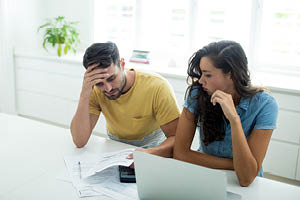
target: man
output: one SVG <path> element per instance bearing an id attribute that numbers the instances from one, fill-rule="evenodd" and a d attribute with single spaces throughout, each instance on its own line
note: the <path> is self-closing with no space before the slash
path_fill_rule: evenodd
<path id="1" fill-rule="evenodd" d="M 71 131 L 74 143 L 78 147 L 82 147 L 87 143 L 101 112 L 104 114 L 106 121 L 107 134 L 111 139 L 130 144 L 140 147 L 144 147 L 146 152 L 166 157 L 171 157 L 172 155 L 176 129 L 178 120 L 180 113 L 172 91 L 167 81 L 158 75 L 137 71 L 133 69 L 128 70 L 124 70 L 125 64 L 123 58 L 120 62 L 119 52 L 117 46 L 113 43 L 109 42 L 107 43 L 96 43 L 90 46 L 86 51 L 83 60 L 83 65 L 87 69 L 85 73 L 78 107 L 71 123 Z"/>

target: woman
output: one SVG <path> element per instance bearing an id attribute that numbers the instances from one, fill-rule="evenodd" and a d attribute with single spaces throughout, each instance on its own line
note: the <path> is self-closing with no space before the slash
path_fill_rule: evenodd
<path id="1" fill-rule="evenodd" d="M 235 171 L 241 186 L 247 186 L 252 183 L 254 179 L 257 175 L 262 176 L 262 171 L 261 166 L 267 150 L 272 133 L 276 126 L 278 107 L 275 99 L 271 96 L 262 88 L 254 87 L 251 85 L 247 63 L 247 58 L 240 44 L 232 41 L 221 41 L 212 43 L 204 47 L 193 54 L 189 61 L 188 72 L 188 79 L 192 82 L 186 93 L 186 98 L 183 110 L 177 127 L 174 151 L 174 158 L 180 160 L 211 168 L 220 169 L 230 169 Z M 198 127 L 200 138 L 200 146 L 197 152 L 190 149 L 195 133 L 196 127 Z"/>

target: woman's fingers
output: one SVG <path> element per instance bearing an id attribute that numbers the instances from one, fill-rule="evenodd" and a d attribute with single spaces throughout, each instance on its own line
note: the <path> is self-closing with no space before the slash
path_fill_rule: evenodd
<path id="1" fill-rule="evenodd" d="M 218 103 L 220 104 L 229 97 L 229 94 L 226 93 L 222 91 L 218 90 L 216 90 L 212 95 L 210 100 L 213 105 L 215 106 L 217 102 Z"/>
<path id="2" fill-rule="evenodd" d="M 221 106 L 223 99 L 218 97 L 215 97 L 211 99 L 211 102 L 215 107 L 216 103 L 219 103 Z"/>

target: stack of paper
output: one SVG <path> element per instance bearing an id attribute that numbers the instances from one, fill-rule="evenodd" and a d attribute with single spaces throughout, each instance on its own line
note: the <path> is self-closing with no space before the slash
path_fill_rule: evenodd
<path id="1" fill-rule="evenodd" d="M 119 179 L 118 165 L 129 166 L 133 163 L 133 159 L 127 159 L 127 156 L 132 153 L 135 149 L 125 149 L 125 150 L 97 155 L 86 152 L 79 155 L 73 155 L 64 157 L 67 169 L 71 180 L 79 196 L 82 197 L 104 195 L 109 196 L 115 199 L 138 199 L 137 187 L 135 183 L 121 183 Z"/>

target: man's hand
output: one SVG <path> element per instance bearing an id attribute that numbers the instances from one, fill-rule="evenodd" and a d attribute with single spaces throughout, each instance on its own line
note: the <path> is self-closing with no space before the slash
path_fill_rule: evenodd
<path id="1" fill-rule="evenodd" d="M 84 75 L 83 83 L 82 86 L 81 97 L 89 98 L 92 92 L 93 86 L 101 82 L 103 82 L 104 79 L 108 78 L 109 74 L 107 72 L 108 69 L 106 68 L 96 68 L 100 65 L 98 64 L 89 65 Z"/>
<path id="2" fill-rule="evenodd" d="M 135 150 L 138 151 L 139 151 L 147 153 L 151 153 L 151 149 L 147 149 L 139 148 Z M 127 158 L 128 159 L 133 159 L 133 154 L 132 153 L 128 155 Z M 134 168 L 134 161 L 130 166 L 130 168 Z"/>
<path id="3" fill-rule="evenodd" d="M 103 81 L 108 77 L 107 68 L 99 68 L 97 64 L 93 64 L 88 67 L 84 75 L 83 83 L 78 106 L 75 114 L 72 120 L 71 125 L 71 132 L 73 139 L 74 144 L 79 148 L 80 148 L 86 145 L 91 135 L 92 130 L 93 130 L 98 120 L 99 116 L 94 114 L 89 113 L 89 101 L 93 88 L 93 86 Z"/>

